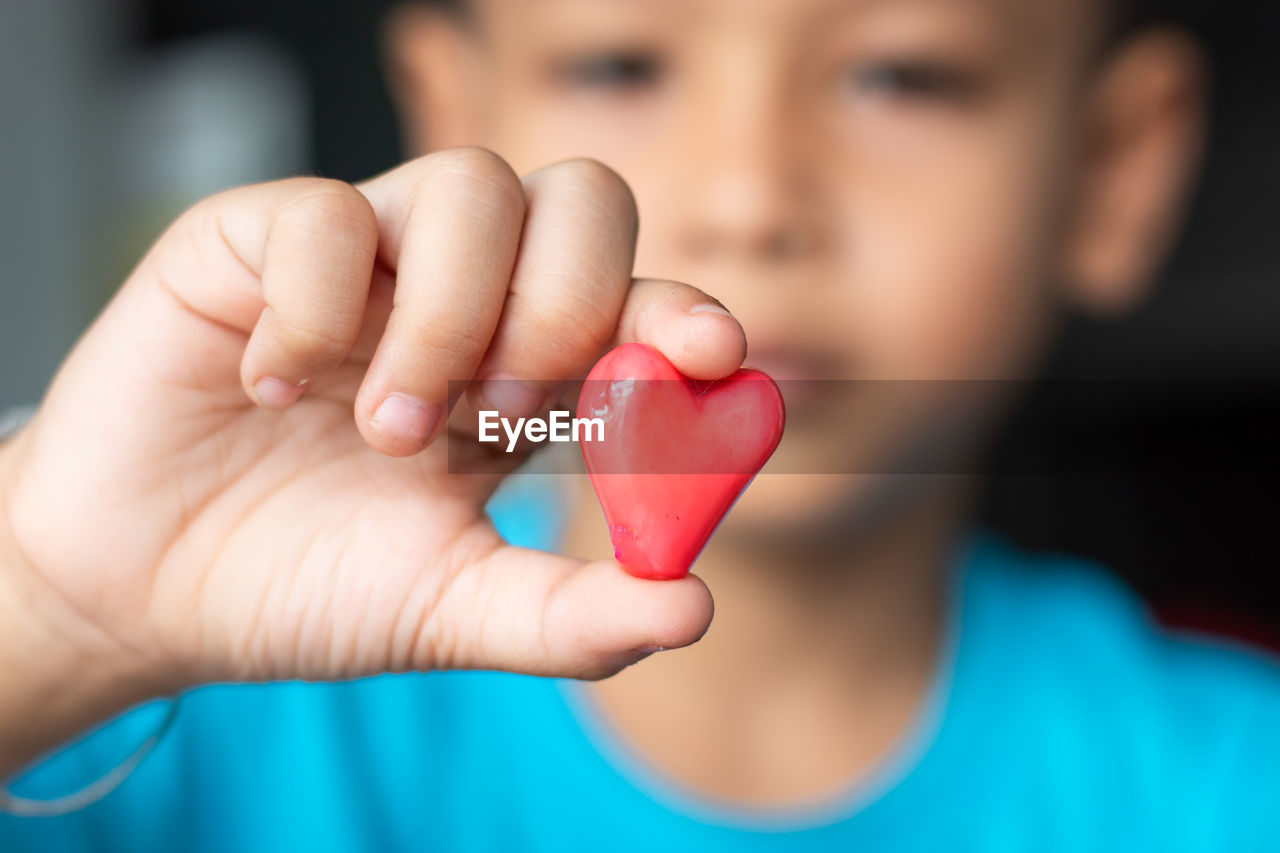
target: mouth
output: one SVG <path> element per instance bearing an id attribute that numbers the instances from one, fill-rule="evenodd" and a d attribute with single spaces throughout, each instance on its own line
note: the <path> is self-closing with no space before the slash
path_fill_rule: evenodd
<path id="1" fill-rule="evenodd" d="M 762 370 L 778 381 L 833 380 L 841 377 L 840 369 L 842 361 L 837 355 L 818 349 L 765 343 L 761 345 L 749 345 L 745 366 Z"/>
<path id="2" fill-rule="evenodd" d="M 778 383 L 789 415 L 807 412 L 834 398 L 838 382 L 843 377 L 842 360 L 832 354 L 819 350 L 796 347 L 764 345 L 760 347 L 750 346 L 744 366 L 765 372 Z"/>

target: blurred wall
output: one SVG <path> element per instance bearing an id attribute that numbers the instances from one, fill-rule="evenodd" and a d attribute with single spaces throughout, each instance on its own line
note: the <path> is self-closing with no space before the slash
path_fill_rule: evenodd
<path id="1" fill-rule="evenodd" d="M 0 5 L 0 120 L 0 163 L 5 191 L 0 198 L 0 257 L 4 257 L 4 282 L 0 289 L 0 407 L 37 402 L 63 355 L 165 225 L 198 198 L 228 186 L 306 171 L 311 167 L 308 79 L 287 47 L 253 31 L 198 34 L 168 44 L 141 45 L 147 19 L 142 7 L 120 0 L 41 0 Z"/>
<path id="2" fill-rule="evenodd" d="M 5 280 L 0 288 L 0 406 L 35 401 L 73 338 L 96 307 L 84 298 L 85 280 L 90 273 L 84 251 L 104 213 L 94 161 L 97 142 L 94 114 L 99 94 L 99 71 L 111 62 L 124 22 L 114 15 L 111 5 L 88 0 L 46 0 L 42 2 L 9 2 L 0 7 L 0 180 L 0 256 Z"/>

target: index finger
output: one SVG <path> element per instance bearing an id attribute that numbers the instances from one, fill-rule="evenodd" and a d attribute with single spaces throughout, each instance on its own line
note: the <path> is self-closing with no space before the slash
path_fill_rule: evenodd
<path id="1" fill-rule="evenodd" d="M 684 375 L 698 380 L 715 380 L 729 375 L 739 368 L 746 357 L 747 347 L 745 333 L 740 323 L 722 303 L 691 285 L 659 279 L 637 279 L 630 289 L 619 320 L 614 346 L 634 342 L 645 343 L 657 349 Z"/>

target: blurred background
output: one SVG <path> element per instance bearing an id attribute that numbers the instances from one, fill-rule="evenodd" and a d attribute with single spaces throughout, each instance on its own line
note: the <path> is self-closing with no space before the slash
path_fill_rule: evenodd
<path id="1" fill-rule="evenodd" d="M 1279 8 L 1275 4 L 1226 0 L 1214 3 L 1165 3 L 1156 12 L 1194 30 L 1208 49 L 1213 71 L 1211 132 L 1207 162 L 1184 238 L 1164 271 L 1155 297 L 1135 315 L 1105 323 L 1076 318 L 1001 441 L 984 508 L 985 521 L 1025 545 L 1097 558 L 1134 584 L 1169 622 L 1220 630 L 1280 648 L 1280 479 L 1275 443 L 1280 433 L 1280 113 Z M 59 361 L 163 227 L 194 200 L 227 186 L 305 173 L 357 181 L 401 160 L 398 129 L 381 77 L 378 24 L 388 0 L 0 0 L 0 258 L 0 408 L 37 402 Z M 1114 393 L 1075 393 L 1079 378 L 1115 380 Z"/>

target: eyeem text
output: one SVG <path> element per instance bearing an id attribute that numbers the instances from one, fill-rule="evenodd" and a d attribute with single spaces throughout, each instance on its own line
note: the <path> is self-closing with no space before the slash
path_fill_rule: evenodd
<path id="1" fill-rule="evenodd" d="M 602 418 L 573 418 L 571 412 L 563 410 L 554 410 L 548 413 L 548 418 L 518 418 L 513 425 L 510 419 L 500 416 L 499 412 L 481 410 L 479 414 L 478 441 L 495 443 L 501 440 L 498 430 L 499 425 L 507 438 L 506 452 L 512 452 L 522 434 L 529 441 L 536 443 L 544 441 L 559 442 L 604 441 L 604 422 Z"/>

